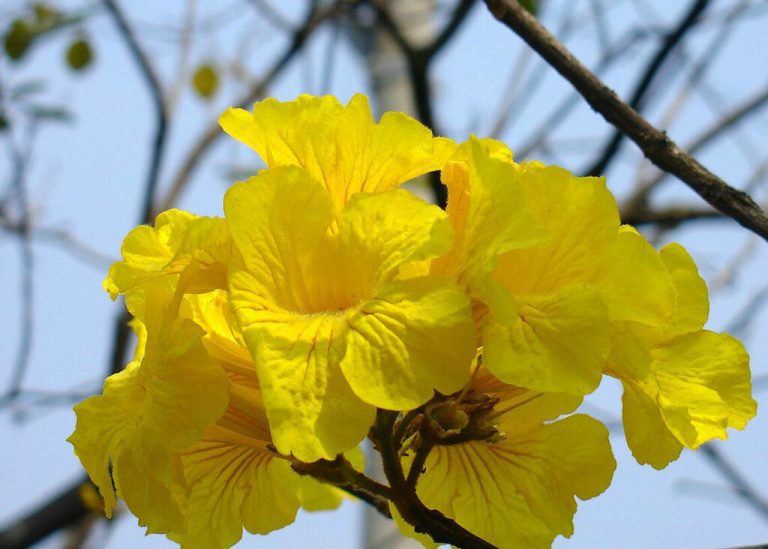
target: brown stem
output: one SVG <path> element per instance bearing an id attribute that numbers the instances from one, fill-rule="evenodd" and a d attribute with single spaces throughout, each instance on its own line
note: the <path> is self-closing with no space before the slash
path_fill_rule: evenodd
<path id="1" fill-rule="evenodd" d="M 331 484 L 347 492 L 374 507 L 380 513 L 387 518 L 391 518 L 389 507 L 390 488 L 373 480 L 355 469 L 347 459 L 340 455 L 334 460 L 321 460 L 311 463 L 307 463 L 292 459 L 291 468 L 300 475 L 310 476 L 322 482 Z"/>
<path id="2" fill-rule="evenodd" d="M 768 217 L 748 194 L 730 186 L 681 149 L 663 132 L 654 127 L 638 113 L 624 102 L 573 55 L 515 0 L 484 0 L 493 15 L 516 33 L 577 89 L 587 102 L 609 122 L 637 144 L 648 158 L 658 167 L 678 177 L 715 208 L 768 241 Z"/>
<path id="3" fill-rule="evenodd" d="M 466 549 L 490 549 L 494 546 L 468 531 L 438 511 L 426 507 L 418 497 L 413 486 L 409 486 L 404 475 L 399 455 L 399 442 L 393 439 L 393 428 L 398 413 L 379 410 L 376 422 L 372 429 L 371 437 L 382 457 L 383 468 L 391 487 L 391 500 L 404 520 L 414 527 L 417 532 L 429 535 L 436 543 L 447 544 Z"/>

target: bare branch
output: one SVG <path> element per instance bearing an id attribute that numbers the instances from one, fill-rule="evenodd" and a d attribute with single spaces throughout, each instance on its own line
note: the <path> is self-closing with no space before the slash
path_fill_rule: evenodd
<path id="1" fill-rule="evenodd" d="M 628 103 L 631 108 L 636 110 L 641 111 L 646 98 L 646 94 L 668 58 L 689 31 L 693 28 L 708 5 L 710 0 L 694 0 L 678 24 L 671 32 L 667 34 L 640 77 Z M 604 174 L 606 170 L 618 151 L 625 134 L 617 128 L 610 139 L 597 158 L 584 173 L 595 176 Z"/>
<path id="2" fill-rule="evenodd" d="M 669 207 L 662 210 L 652 210 L 634 211 L 630 214 L 626 215 L 622 215 L 622 222 L 627 224 L 636 226 L 652 224 L 660 225 L 664 225 L 671 228 L 685 222 L 697 220 L 722 220 L 729 219 L 721 213 L 713 209 L 693 208 L 682 206 L 676 207 Z"/>
<path id="3" fill-rule="evenodd" d="M 729 461 L 715 447 L 711 442 L 702 446 L 700 450 L 702 454 L 734 488 L 734 493 L 740 497 L 747 505 L 759 514 L 764 520 L 768 521 L 768 502 L 759 494 L 746 477 Z"/>
<path id="4" fill-rule="evenodd" d="M 94 511 L 85 504 L 81 495 L 81 489 L 91 483 L 86 476 L 79 479 L 55 497 L 24 517 L 0 531 L 0 547 L 7 549 L 20 549 L 27 548 L 40 541 L 59 529 L 68 527 L 78 523 Z"/>
<path id="5" fill-rule="evenodd" d="M 146 84 L 151 97 L 155 112 L 155 120 L 156 126 L 154 139 L 152 143 L 149 167 L 145 184 L 143 203 L 139 224 L 150 222 L 153 209 L 154 194 L 158 183 L 165 142 L 168 119 L 166 107 L 160 82 L 147 56 L 141 48 L 123 13 L 114 0 L 103 0 L 105 8 L 112 17 L 132 55 Z"/>
<path id="6" fill-rule="evenodd" d="M 20 212 L 19 219 L 17 225 L 18 229 L 21 266 L 20 297 L 21 298 L 19 327 L 20 331 L 19 344 L 15 364 L 7 393 L 7 400 L 11 401 L 19 394 L 29 363 L 33 342 L 34 320 L 34 280 L 33 275 L 34 261 L 30 234 L 31 224 L 27 184 L 26 180 L 28 163 L 31 155 L 36 125 L 34 120 L 29 122 L 23 141 L 19 146 L 14 145 L 13 140 L 9 138 L 10 154 L 13 165 L 12 187 L 14 191 Z"/>
<path id="7" fill-rule="evenodd" d="M 686 148 L 689 154 L 694 154 L 708 145 L 748 117 L 754 114 L 768 105 L 768 85 L 766 87 L 723 116 L 693 139 Z M 641 184 L 633 196 L 627 201 L 626 210 L 631 211 L 645 206 L 652 191 L 662 183 L 669 174 L 661 171 L 657 176 Z"/>
<path id="8" fill-rule="evenodd" d="M 575 57 L 531 15 L 514 0 L 484 0 L 494 16 L 514 31 L 545 59 L 580 92 L 587 102 L 609 122 L 633 140 L 653 163 L 662 169 L 675 175 L 687 184 L 711 205 L 768 241 L 768 217 L 752 199 L 749 195 L 730 186 L 683 151 L 663 132 L 655 128 L 636 111 L 626 104 Z"/>
<path id="9" fill-rule="evenodd" d="M 252 103 L 265 95 L 268 87 L 274 80 L 288 65 L 297 53 L 301 51 L 310 36 L 324 21 L 338 16 L 344 8 L 343 3 L 338 2 L 333 5 L 323 9 L 311 10 L 302 26 L 294 32 L 290 42 L 286 49 L 277 59 L 260 80 L 256 83 L 240 98 L 235 101 L 234 105 L 243 108 L 250 108 Z M 156 213 L 172 207 L 178 200 L 185 189 L 190 179 L 212 146 L 223 134 L 220 129 L 217 121 L 212 121 L 204 132 L 200 135 L 183 160 L 180 168 L 173 180 L 167 193 L 159 202 Z"/>

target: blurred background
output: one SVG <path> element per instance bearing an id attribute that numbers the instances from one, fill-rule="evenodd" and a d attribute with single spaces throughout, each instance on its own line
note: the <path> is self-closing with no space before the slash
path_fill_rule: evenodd
<path id="1" fill-rule="evenodd" d="M 77 493 L 84 474 L 66 439 L 74 427 L 73 403 L 100 391 L 104 377 L 122 366 L 130 349 L 120 303 L 112 303 L 100 284 L 127 231 L 172 205 L 206 215 L 220 215 L 224 189 L 262 167 L 255 153 L 220 132 L 215 119 L 227 106 L 245 106 L 267 95 L 288 101 L 301 93 L 334 94 L 344 102 L 357 92 L 368 93 L 375 111 L 400 110 L 412 114 L 439 133 L 463 141 L 471 133 L 503 139 L 515 152 L 515 157 L 559 164 L 578 174 L 604 173 L 627 222 L 637 225 L 657 246 L 674 240 L 684 244 L 696 260 L 711 291 L 710 329 L 732 333 L 743 341 L 752 357 L 755 398 L 764 406 L 768 392 L 768 248 L 765 241 L 709 207 L 683 183 L 653 167 L 631 141 L 621 138 L 556 72 L 492 16 L 483 2 L 470 0 L 312 1 L 288 0 L 103 0 L 2 0 L 0 16 L 0 324 L 0 548 L 40 541 L 40 547 L 173 547 L 163 536 L 146 536 L 127 510 L 108 523 L 84 507 Z M 524 5 L 612 89 L 730 185 L 748 191 L 765 209 L 768 197 L 768 0 L 527 0 Z M 760 411 L 745 431 L 684 455 L 661 472 L 636 464 L 626 448 L 620 424 L 620 387 L 607 378 L 583 408 L 609 425 L 618 466 L 611 488 L 596 500 L 580 503 L 572 539 L 557 539 L 555 547 L 696 548 L 752 545 L 768 541 L 768 419 Z M 356 502 L 346 501 L 339 512 L 299 515 L 295 524 L 266 537 L 245 535 L 240 547 L 386 548 L 400 546 L 399 535 Z M 424 195 L 439 201 L 427 179 L 412 184 Z"/>

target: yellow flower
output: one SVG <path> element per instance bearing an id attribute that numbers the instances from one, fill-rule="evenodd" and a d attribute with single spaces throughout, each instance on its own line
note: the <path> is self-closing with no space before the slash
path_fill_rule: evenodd
<path id="1" fill-rule="evenodd" d="M 457 234 L 453 248 L 445 258 L 433 263 L 432 271 L 447 273 L 461 283 L 473 298 L 476 317 L 482 329 L 485 366 L 504 382 L 540 391 L 584 394 L 593 390 L 599 382 L 610 347 L 608 310 L 594 278 L 602 263 L 604 254 L 615 238 L 619 224 L 616 206 L 602 179 L 574 177 L 565 170 L 536 163 L 518 164 L 511 162 L 509 150 L 494 141 L 473 139 L 461 146 L 442 174 L 449 191 L 448 212 Z"/>
<path id="2" fill-rule="evenodd" d="M 264 534 L 292 522 L 298 509 L 328 509 L 339 505 L 340 492 L 292 470 L 322 459 L 316 467 L 335 466 L 338 454 L 354 452 L 371 427 L 377 408 L 423 418 L 412 445 L 425 469 L 415 489 L 422 501 L 498 547 L 539 547 L 572 533 L 576 500 L 594 497 L 608 487 L 615 465 L 604 426 L 586 415 L 570 415 L 607 372 L 624 383 L 624 424 L 628 443 L 638 461 L 662 468 L 682 451 L 745 426 L 757 407 L 750 395 L 748 357 L 738 340 L 702 329 L 708 316 L 707 290 L 691 259 L 679 244 L 657 251 L 635 230 L 621 226 L 615 201 L 601 178 L 578 178 L 561 168 L 530 162 L 516 164 L 508 147 L 496 141 L 473 138 L 459 147 L 404 115 L 390 112 L 375 123 L 365 97 L 357 94 L 345 107 L 333 98 L 303 96 L 292 102 L 263 101 L 250 112 L 231 108 L 220 118 L 223 129 L 256 150 L 268 168 L 226 191 L 223 218 L 200 217 L 175 209 L 159 215 L 154 227 L 140 226 L 129 233 L 103 285 L 113 298 L 123 293 L 139 343 L 127 369 L 106 379 L 103 393 L 76 405 L 77 426 L 69 441 L 103 496 L 108 517 L 120 496 L 149 532 L 161 532 L 186 547 L 229 547 L 247 531 Z M 397 186 L 438 168 L 450 193 L 446 212 Z M 484 362 L 471 376 L 471 365 L 480 347 Z M 394 509 L 393 514 L 405 533 L 415 534 Z"/>
<path id="3" fill-rule="evenodd" d="M 230 380 L 229 402 L 225 413 L 205 430 L 200 440 L 181 454 L 187 497 L 187 524 L 185 530 L 172 532 L 169 536 L 189 548 L 230 547 L 240 539 L 243 527 L 251 533 L 264 534 L 292 523 L 300 505 L 312 510 L 329 509 L 339 506 L 340 498 L 331 487 L 320 484 L 312 479 L 300 477 L 292 471 L 289 461 L 274 451 L 255 368 L 232 315 L 226 291 L 215 291 L 207 294 L 187 296 L 182 312 L 205 330 L 202 343 L 210 356 L 217 358 Z"/>
<path id="4" fill-rule="evenodd" d="M 111 516 L 116 494 L 121 497 L 150 533 L 161 532 L 188 548 L 230 547 L 240 539 L 243 527 L 253 533 L 266 533 L 293 522 L 300 504 L 314 510 L 335 508 L 341 500 L 332 488 L 294 474 L 288 460 L 274 452 L 255 369 L 232 316 L 226 292 L 219 290 L 205 294 L 189 295 L 182 301 L 182 317 L 173 316 L 173 286 L 161 281 L 146 284 L 129 295 L 132 312 L 146 322 L 146 331 L 139 329 L 140 342 L 135 359 L 123 371 L 107 379 L 103 396 L 92 397 L 77 406 L 78 423 L 70 442 L 105 499 L 107 516 Z"/>
<path id="5" fill-rule="evenodd" d="M 676 295 L 674 312 L 662 326 L 627 322 L 621 324 L 615 329 L 613 351 L 608 372 L 622 381 L 624 387 L 623 404 L 623 421 L 628 444 L 637 460 L 660 469 L 678 457 L 683 447 L 695 448 L 714 438 L 727 438 L 727 428 L 743 429 L 756 412 L 756 403 L 751 396 L 749 357 L 740 342 L 730 336 L 702 329 L 708 315 L 707 289 L 692 260 L 682 246 L 670 243 L 657 254 L 674 284 Z M 626 238 L 641 238 L 635 231 L 625 229 Z"/>
<path id="6" fill-rule="evenodd" d="M 345 107 L 333 96 L 315 97 L 304 94 L 294 101 L 285 102 L 269 99 L 255 104 L 251 113 L 242 109 L 229 108 L 219 119 L 223 130 L 256 151 L 269 168 L 291 165 L 303 167 L 311 177 L 323 184 L 331 194 L 334 204 L 339 210 L 354 193 L 386 191 L 428 172 L 440 169 L 456 147 L 450 139 L 433 137 L 430 130 L 403 113 L 389 112 L 384 114 L 379 123 L 373 121 L 367 98 L 357 93 Z"/>
<path id="7" fill-rule="evenodd" d="M 506 548 L 548 547 L 557 535 L 570 536 L 573 532 L 573 516 L 576 510 L 575 496 L 583 500 L 597 496 L 609 486 L 615 466 L 606 428 L 594 418 L 579 414 L 556 420 L 560 415 L 571 413 L 579 404 L 582 398 L 564 394 L 543 394 L 501 383 L 481 367 L 464 399 L 469 401 L 487 398 L 498 400 L 489 416 L 503 435 L 490 439 L 436 445 L 428 455 L 422 476 L 417 483 L 417 495 L 430 508 L 436 509 L 470 531 L 496 546 Z"/>
<path id="8" fill-rule="evenodd" d="M 142 225 L 132 230 L 124 239 L 121 249 L 123 260 L 113 264 L 103 285 L 114 300 L 118 294 L 129 293 L 140 288 L 144 284 L 168 276 L 180 292 L 203 293 L 218 288 L 226 289 L 226 274 L 228 265 L 236 260 L 227 225 L 222 218 L 199 217 L 185 211 L 172 209 L 158 215 L 153 227 Z"/>
<path id="9" fill-rule="evenodd" d="M 476 339 L 466 295 L 444 276 L 425 276 L 400 280 L 401 267 L 442 254 L 451 246 L 451 229 L 444 212 L 401 189 L 353 195 L 337 214 L 331 194 L 306 171 L 293 165 L 268 169 L 247 182 L 234 185 L 225 196 L 225 212 L 233 238 L 243 259 L 244 268 L 230 267 L 229 289 L 241 329 L 256 365 L 276 449 L 304 461 L 330 458 L 357 445 L 366 435 L 376 407 L 398 410 L 414 408 L 430 399 L 434 390 L 452 394 L 467 381 Z"/>
<path id="10" fill-rule="evenodd" d="M 183 493 L 176 480 L 180 473 L 177 454 L 199 440 L 205 428 L 214 422 L 225 411 L 229 383 L 223 371 L 207 354 L 200 340 L 203 331 L 190 320 L 176 318 L 170 303 L 172 296 L 169 286 L 161 284 L 145 284 L 141 295 L 133 295 L 133 310 L 146 329 L 146 339 L 140 338 L 137 356 L 123 371 L 105 380 L 103 395 L 91 397 L 76 406 L 77 426 L 69 441 L 105 500 L 105 512 L 109 517 L 116 501 L 115 489 L 150 532 L 166 532 L 184 528 Z"/>

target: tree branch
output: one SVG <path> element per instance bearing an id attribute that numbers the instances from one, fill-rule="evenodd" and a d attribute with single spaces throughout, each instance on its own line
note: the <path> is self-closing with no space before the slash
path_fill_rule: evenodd
<path id="1" fill-rule="evenodd" d="M 629 106 L 639 112 L 642 108 L 646 94 L 667 59 L 690 29 L 694 27 L 700 16 L 708 6 L 710 0 L 694 0 L 688 10 L 678 24 L 664 39 L 641 76 L 629 102 Z M 584 172 L 588 175 L 596 176 L 603 175 L 609 165 L 615 157 L 625 134 L 616 129 L 596 161 Z"/>
<path id="2" fill-rule="evenodd" d="M 252 103 L 265 95 L 268 87 L 274 80 L 287 66 L 292 59 L 302 50 L 308 39 L 321 23 L 338 15 L 343 8 L 342 4 L 337 2 L 333 6 L 318 10 L 311 10 L 304 23 L 300 28 L 293 32 L 289 45 L 259 81 L 254 85 L 241 97 L 235 101 L 234 105 L 243 108 L 250 108 Z M 168 192 L 159 202 L 156 214 L 171 207 L 177 202 L 188 182 L 212 146 L 223 134 L 217 121 L 213 121 L 197 140 L 181 163 L 181 167 L 173 179 Z"/>
<path id="3" fill-rule="evenodd" d="M 81 496 L 81 490 L 84 483 L 91 483 L 87 478 L 81 478 L 64 490 L 57 496 L 17 521 L 0 531 L 0 546 L 4 549 L 21 549 L 30 547 L 60 529 L 69 527 L 77 523 L 95 511 L 87 506 Z"/>
<path id="4" fill-rule="evenodd" d="M 449 544 L 466 549 L 492 549 L 494 546 L 473 534 L 438 511 L 426 507 L 417 496 L 414 487 L 408 484 L 404 475 L 398 452 L 399 441 L 394 440 L 393 429 L 397 413 L 379 410 L 376 421 L 371 431 L 372 439 L 382 457 L 382 462 L 386 476 L 391 485 L 391 500 L 404 520 L 414 527 L 417 532 L 429 535 L 438 544 Z"/>
<path id="5" fill-rule="evenodd" d="M 760 495 L 746 478 L 715 448 L 713 444 L 709 443 L 701 446 L 700 450 L 704 456 L 721 474 L 724 478 L 728 480 L 735 489 L 736 494 L 765 520 L 768 521 L 768 502 Z"/>
<path id="6" fill-rule="evenodd" d="M 338 456 L 334 461 L 325 460 L 309 463 L 293 460 L 291 466 L 296 473 L 313 477 L 317 480 L 333 485 L 345 491 L 367 503 L 373 507 L 386 518 L 392 519 L 389 507 L 390 488 L 373 480 L 355 469 L 347 459 L 342 456 Z"/>
<path id="7" fill-rule="evenodd" d="M 410 43 L 400 30 L 386 8 L 382 6 L 380 2 L 373 2 L 378 15 L 379 21 L 398 46 L 407 62 L 418 119 L 435 133 L 439 133 L 439 129 L 436 124 L 432 106 L 432 96 L 429 78 L 429 68 L 432 61 L 456 33 L 466 18 L 476 0 L 459 0 L 449 21 L 432 42 L 422 47 L 416 47 Z M 433 172 L 429 177 L 429 182 L 438 205 L 444 208 L 447 204 L 447 187 L 441 183 L 439 173 Z"/>
<path id="8" fill-rule="evenodd" d="M 515 32 L 576 88 L 586 101 L 610 123 L 635 142 L 656 166 L 677 176 L 716 209 L 735 220 L 745 227 L 768 240 L 768 217 L 752 199 L 749 195 L 730 186 L 683 151 L 663 132 L 655 128 L 636 111 L 624 103 L 561 44 L 532 16 L 514 0 L 484 0 L 493 15 Z"/>
<path id="9" fill-rule="evenodd" d="M 105 8 L 112 17 L 129 49 L 149 90 L 155 112 L 156 128 L 152 144 L 150 161 L 144 191 L 143 204 L 139 224 L 148 223 L 151 219 L 154 196 L 158 182 L 166 138 L 168 121 L 167 111 L 160 82 L 147 56 L 141 48 L 123 13 L 114 0 L 103 0 Z"/>
<path id="10" fill-rule="evenodd" d="M 703 148 L 751 115 L 768 105 L 768 85 L 765 88 L 719 119 L 692 141 L 686 148 L 689 154 L 694 154 Z M 653 190 L 661 184 L 669 174 L 662 172 L 651 179 L 640 184 L 633 196 L 627 200 L 626 210 L 642 209 L 646 207 L 649 197 Z"/>

